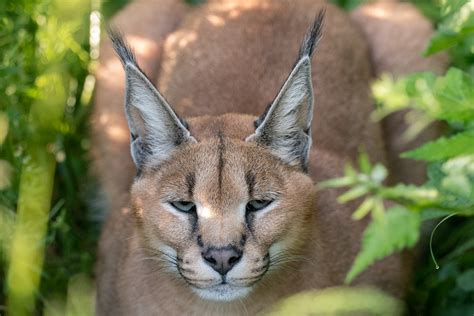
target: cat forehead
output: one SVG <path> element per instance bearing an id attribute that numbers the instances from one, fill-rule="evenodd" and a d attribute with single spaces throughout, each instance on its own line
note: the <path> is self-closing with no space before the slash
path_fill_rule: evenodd
<path id="1" fill-rule="evenodd" d="M 218 116 L 200 116 L 187 119 L 188 127 L 193 136 L 199 141 L 210 139 L 222 136 L 232 139 L 244 140 L 255 131 L 255 122 L 258 118 L 251 115 L 232 113 L 228 113 Z"/>
<path id="2" fill-rule="evenodd" d="M 209 138 L 203 138 L 197 143 L 186 146 L 172 154 L 169 160 L 159 165 L 155 169 L 159 170 L 163 175 L 168 174 L 172 177 L 183 177 L 191 173 L 200 175 L 200 178 L 210 177 L 211 178 L 216 177 L 216 173 L 221 174 L 225 172 L 236 176 L 240 175 L 244 177 L 246 173 L 263 173 L 275 171 L 287 167 L 267 149 L 255 143 L 246 142 L 244 139 L 231 138 L 222 133 L 216 135 Z"/>
<path id="3" fill-rule="evenodd" d="M 217 136 L 205 139 L 176 151 L 168 160 L 148 170 L 144 175 L 159 185 L 165 186 L 169 184 L 176 189 L 180 187 L 189 186 L 196 188 L 203 186 L 212 187 L 226 187 L 227 189 L 249 183 L 263 184 L 267 182 L 278 182 L 277 179 L 291 168 L 283 163 L 266 149 L 256 144 L 218 134 Z"/>

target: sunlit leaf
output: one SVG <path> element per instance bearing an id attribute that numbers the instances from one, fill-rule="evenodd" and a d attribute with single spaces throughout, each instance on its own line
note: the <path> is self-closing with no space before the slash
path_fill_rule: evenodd
<path id="1" fill-rule="evenodd" d="M 360 197 L 369 192 L 369 188 L 366 186 L 360 185 L 351 189 L 338 197 L 338 202 L 341 203 L 345 203 L 349 201 Z"/>
<path id="2" fill-rule="evenodd" d="M 468 74 L 456 68 L 451 68 L 444 77 L 436 77 L 434 74 L 426 72 L 413 74 L 395 81 L 390 77 L 384 76 L 378 81 L 374 83 L 372 88 L 374 96 L 381 105 L 375 113 L 375 117 L 379 119 L 395 111 L 409 107 L 413 110 L 418 111 L 417 118 L 414 122 L 408 122 L 411 129 L 413 129 L 412 125 L 419 121 L 424 122 L 423 127 L 427 125 L 425 122 L 430 122 L 435 119 L 467 123 L 474 120 L 474 79 Z"/>
<path id="3" fill-rule="evenodd" d="M 355 184 L 356 180 L 355 178 L 349 177 L 341 177 L 339 178 L 335 178 L 323 181 L 319 183 L 318 184 L 318 188 L 333 188 L 342 187 L 350 185 Z"/>
<path id="4" fill-rule="evenodd" d="M 443 4 L 442 9 L 445 16 L 444 20 L 438 27 L 438 29 L 433 36 L 424 52 L 425 55 L 429 55 L 451 48 L 456 45 L 460 45 L 464 41 L 474 32 L 474 0 L 450 0 Z"/>
<path id="5" fill-rule="evenodd" d="M 352 215 L 352 219 L 357 220 L 359 220 L 366 216 L 371 210 L 374 207 L 375 203 L 374 199 L 372 198 L 366 198 L 360 205 Z"/>
<path id="6" fill-rule="evenodd" d="M 414 150 L 402 154 L 402 157 L 428 161 L 432 161 L 448 159 L 460 155 L 474 154 L 474 132 L 470 131 L 461 133 L 448 138 L 443 137 L 428 143 Z"/>
<path id="7" fill-rule="evenodd" d="M 412 185 L 397 184 L 396 186 L 384 188 L 380 190 L 380 194 L 383 198 L 407 202 L 416 203 L 422 206 L 429 204 L 432 204 L 438 201 L 439 197 L 439 192 L 435 188 L 423 187 L 419 187 Z"/>
<path id="8" fill-rule="evenodd" d="M 289 297 L 276 305 L 270 312 L 264 314 L 270 316 L 297 315 L 301 316 L 320 315 L 332 316 L 343 315 L 375 315 L 398 316 L 403 314 L 403 306 L 401 302 L 376 289 L 370 288 L 355 288 L 337 287 L 317 291 L 305 292 Z"/>

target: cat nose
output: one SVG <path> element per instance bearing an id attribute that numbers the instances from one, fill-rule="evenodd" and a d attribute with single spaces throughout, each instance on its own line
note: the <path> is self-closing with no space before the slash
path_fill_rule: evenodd
<path id="1" fill-rule="evenodd" d="M 222 275 L 224 275 L 234 267 L 240 260 L 242 256 L 242 252 L 232 246 L 225 247 L 217 248 L 211 247 L 206 251 L 201 254 L 207 264 L 210 266 L 216 271 Z"/>

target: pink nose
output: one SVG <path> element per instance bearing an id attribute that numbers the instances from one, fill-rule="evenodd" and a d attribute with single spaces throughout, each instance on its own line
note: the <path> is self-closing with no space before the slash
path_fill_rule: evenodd
<path id="1" fill-rule="evenodd" d="M 201 254 L 207 264 L 210 266 L 216 271 L 222 275 L 224 275 L 234 267 L 240 260 L 242 256 L 242 252 L 232 246 L 230 246 L 217 248 L 211 247 L 206 251 Z"/>

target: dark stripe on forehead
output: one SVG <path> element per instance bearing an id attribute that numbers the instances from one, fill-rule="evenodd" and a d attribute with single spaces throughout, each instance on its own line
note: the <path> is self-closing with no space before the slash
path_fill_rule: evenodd
<path id="1" fill-rule="evenodd" d="M 218 178 L 219 193 L 221 196 L 222 190 L 222 184 L 223 170 L 225 162 L 224 157 L 225 146 L 224 141 L 224 136 L 222 132 L 219 132 L 217 136 L 219 140 L 218 151 Z"/>
<path id="2" fill-rule="evenodd" d="M 255 174 L 253 173 L 254 172 L 250 170 L 246 172 L 245 178 L 247 185 L 248 189 L 248 193 L 249 197 L 252 197 L 253 195 L 255 183 Z"/>
<path id="3" fill-rule="evenodd" d="M 188 193 L 190 197 L 191 198 L 192 198 L 194 194 L 195 180 L 195 175 L 194 173 L 190 173 L 186 175 L 186 182 L 188 189 Z"/>

